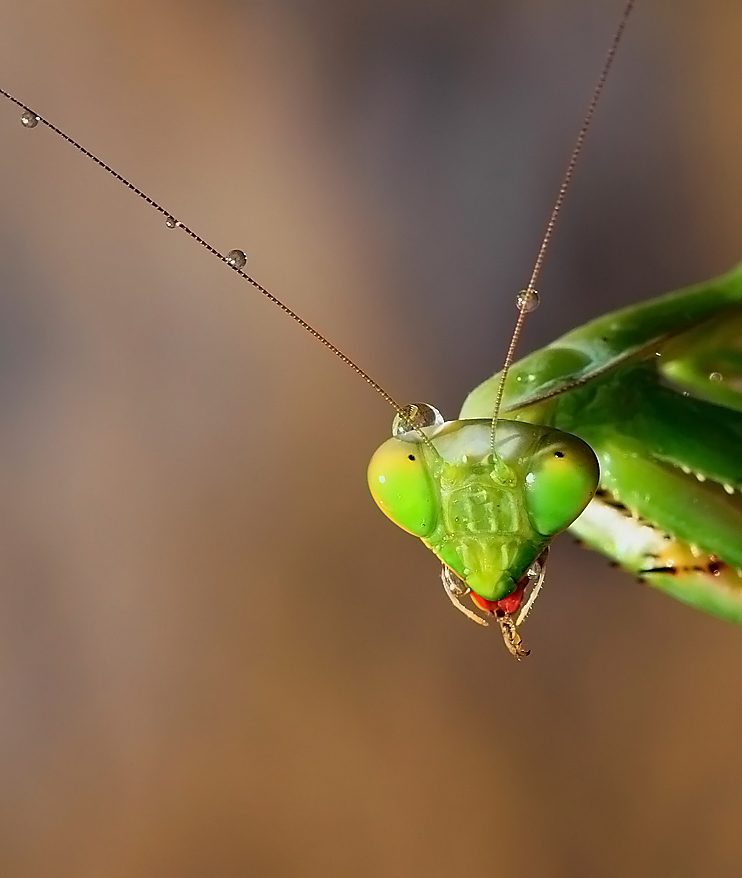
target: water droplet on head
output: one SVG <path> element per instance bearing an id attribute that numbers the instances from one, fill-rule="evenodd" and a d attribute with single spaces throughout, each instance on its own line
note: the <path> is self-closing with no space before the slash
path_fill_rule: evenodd
<path id="1" fill-rule="evenodd" d="M 405 407 L 400 414 L 395 416 L 392 426 L 392 437 L 414 441 L 419 441 L 420 437 L 417 430 L 423 427 L 439 426 L 444 423 L 443 417 L 439 411 L 432 406 L 424 403 L 414 403 Z"/>
<path id="2" fill-rule="evenodd" d="M 165 222 L 167 228 L 170 229 L 174 229 L 178 224 L 178 223 L 175 219 L 175 218 L 168 216 Z"/>
<path id="3" fill-rule="evenodd" d="M 517 306 L 520 311 L 525 313 L 529 313 L 537 309 L 540 303 L 540 298 L 538 292 L 533 289 L 526 289 L 520 291 L 517 296 L 516 301 Z"/>
<path id="4" fill-rule="evenodd" d="M 723 377 L 721 373 L 715 371 L 710 373 L 709 380 L 717 383 L 722 381 Z"/>
<path id="5" fill-rule="evenodd" d="M 229 252 L 226 257 L 227 262 L 232 268 L 241 269 L 247 264 L 247 258 L 245 254 L 242 250 L 236 249 Z"/>
<path id="6" fill-rule="evenodd" d="M 30 129 L 34 128 L 39 124 L 40 118 L 34 113 L 29 110 L 25 110 L 22 114 L 21 118 L 21 122 L 23 126 Z"/>

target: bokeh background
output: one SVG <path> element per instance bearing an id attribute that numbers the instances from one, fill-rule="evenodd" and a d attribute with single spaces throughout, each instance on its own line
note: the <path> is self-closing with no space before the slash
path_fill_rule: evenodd
<path id="1" fill-rule="evenodd" d="M 742 631 L 656 595 L 562 538 L 552 556 L 547 586 L 525 631 L 533 656 L 518 665 L 493 634 L 455 614 L 440 589 L 436 559 L 379 515 L 365 490 L 365 461 L 388 433 L 392 413 L 352 373 L 177 231 L 45 129 L 23 130 L 17 109 L 4 102 L 0 108 L 0 870 L 3 878 L 199 878 L 203 876 L 466 876 L 525 878 L 738 876 L 742 868 L 742 755 L 740 751 Z M 468 389 L 499 367 L 515 315 L 514 294 L 524 285 L 584 109 L 621 8 L 621 0 L 389 0 L 249 2 L 234 0 L 2 0 L 0 83 L 108 161 L 223 251 L 242 246 L 258 279 L 307 317 L 402 400 L 424 399 L 453 416 Z M 742 5 L 727 0 L 639 0 L 540 282 L 543 304 L 526 326 L 521 353 L 606 310 L 720 273 L 742 258 Z"/>

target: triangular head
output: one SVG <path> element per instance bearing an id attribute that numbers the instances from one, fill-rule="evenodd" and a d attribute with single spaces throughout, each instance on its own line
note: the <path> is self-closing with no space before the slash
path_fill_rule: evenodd
<path id="1" fill-rule="evenodd" d="M 530 568 L 541 557 L 553 537 L 571 525 L 591 500 L 598 485 L 599 469 L 594 451 L 580 438 L 551 427 L 506 420 L 498 421 L 494 439 L 491 420 L 462 420 L 445 423 L 432 407 L 419 405 L 410 408 L 435 413 L 426 417 L 429 425 L 410 428 L 395 418 L 394 435 L 373 454 L 368 471 L 369 486 L 376 503 L 393 522 L 422 540 L 480 601 L 474 601 L 480 609 L 489 602 L 499 602 L 516 592 Z"/>

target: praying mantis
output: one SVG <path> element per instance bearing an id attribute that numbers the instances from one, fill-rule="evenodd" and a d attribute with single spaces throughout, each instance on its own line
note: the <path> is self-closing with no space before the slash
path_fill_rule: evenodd
<path id="1" fill-rule="evenodd" d="M 738 562 L 711 539 L 675 539 L 674 528 L 654 520 L 654 502 L 665 487 L 658 487 L 643 506 L 621 500 L 615 485 L 605 482 L 609 452 L 598 446 L 603 442 L 602 425 L 581 424 L 575 411 L 586 408 L 585 395 L 602 395 L 605 388 L 622 389 L 622 376 L 630 375 L 632 386 L 641 387 L 647 401 L 655 394 L 673 393 L 662 382 L 686 380 L 694 395 L 705 396 L 701 401 L 691 400 L 691 390 L 679 390 L 684 413 L 696 420 L 708 412 L 701 403 L 718 407 L 725 393 L 723 424 L 736 431 L 734 410 L 729 401 L 733 372 L 728 368 L 713 368 L 706 372 L 709 386 L 700 387 L 702 375 L 685 376 L 686 355 L 694 360 L 706 350 L 705 332 L 715 340 L 729 324 L 730 309 L 734 309 L 733 293 L 725 293 L 714 311 L 714 291 L 721 285 L 713 283 L 694 292 L 710 311 L 697 310 L 688 321 L 673 321 L 669 313 L 688 299 L 682 295 L 665 308 L 668 323 L 658 326 L 646 320 L 654 306 L 646 305 L 626 314 L 627 322 L 639 321 L 655 330 L 638 346 L 626 345 L 619 351 L 609 332 L 596 325 L 575 332 L 582 345 L 596 338 L 612 349 L 612 359 L 575 357 L 561 371 L 551 372 L 556 352 L 573 349 L 553 346 L 514 365 L 503 387 L 502 414 L 516 423 L 559 429 L 584 441 L 596 453 L 604 481 L 598 485 L 595 462 L 579 443 L 574 446 L 589 474 L 578 487 L 574 510 L 553 528 L 554 533 L 569 525 L 587 544 L 600 549 L 634 573 L 700 607 L 737 619 Z M 735 489 L 736 475 L 724 469 L 712 472 L 679 457 L 680 473 L 673 473 L 679 486 L 694 488 L 691 499 L 694 504 L 709 495 L 708 503 L 719 507 L 720 522 L 737 530 Z M 547 543 L 537 539 L 530 557 L 519 559 L 519 572 L 509 585 L 468 590 L 482 599 L 479 606 L 487 613 L 497 613 L 489 604 L 510 598 L 524 575 L 529 586 L 543 581 Z M 470 395 L 461 413 L 462 419 L 491 420 L 501 379 L 496 376 Z M 400 415 L 410 437 L 423 450 L 435 445 L 430 426 L 407 422 L 404 412 Z M 449 596 L 458 597 L 459 579 L 468 575 L 451 558 L 444 568 Z M 517 655 L 526 654 L 520 646 L 509 608 L 503 611 L 506 641 Z M 645 362 L 648 355 L 661 359 L 663 370 L 649 373 Z M 501 479 L 528 478 L 530 472 L 504 474 Z M 241 269 L 240 259 L 226 254 L 232 268 Z M 22 111 L 33 122 L 34 111 L 23 104 Z M 734 288 L 734 274 L 721 287 Z M 551 535 L 553 525 L 538 524 Z M 172 228 L 185 227 L 174 219 Z M 528 385 L 528 393 L 520 392 L 522 385 Z M 171 214 L 162 209 L 168 224 Z M 577 517 L 587 503 L 587 513 Z M 490 431 L 496 430 L 497 415 Z M 619 454 L 635 454 L 634 449 Z"/>

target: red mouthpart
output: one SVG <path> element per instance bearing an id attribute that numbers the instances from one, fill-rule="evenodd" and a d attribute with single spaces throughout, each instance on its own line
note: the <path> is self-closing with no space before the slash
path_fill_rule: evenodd
<path id="1" fill-rule="evenodd" d="M 527 577 L 523 577 L 521 581 L 513 592 L 505 597 L 497 601 L 490 601 L 483 598 L 474 592 L 470 592 L 470 596 L 474 604 L 483 611 L 490 613 L 495 613 L 499 610 L 511 614 L 515 613 L 519 608 L 523 600 L 525 590 L 527 583 Z"/>

